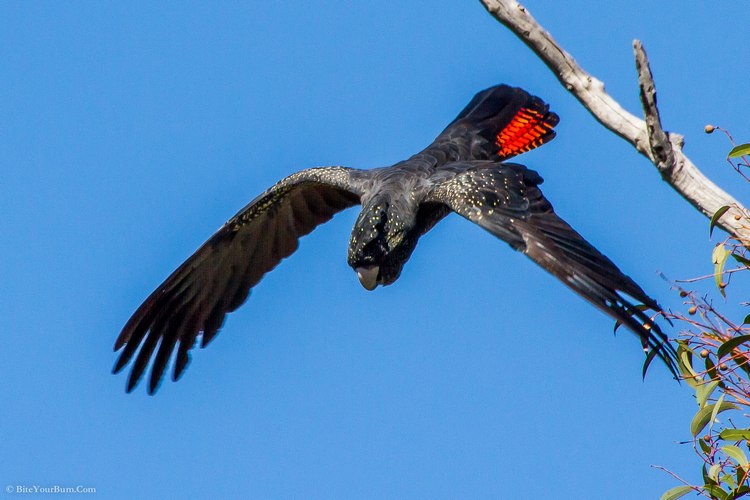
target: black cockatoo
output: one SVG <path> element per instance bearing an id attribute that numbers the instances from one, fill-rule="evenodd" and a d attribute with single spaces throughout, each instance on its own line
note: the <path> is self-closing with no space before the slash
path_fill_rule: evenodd
<path id="1" fill-rule="evenodd" d="M 661 358 L 675 374 L 675 352 L 662 330 L 645 311 L 661 309 L 636 283 L 560 218 L 539 189 L 542 179 L 536 172 L 505 160 L 552 140 L 558 118 L 542 100 L 518 88 L 500 85 L 479 92 L 428 148 L 390 167 L 362 170 L 336 166 L 306 169 L 290 175 L 256 198 L 227 222 L 151 294 L 127 322 L 115 343 L 115 350 L 122 350 L 113 372 L 119 372 L 135 357 L 127 385 L 128 392 L 134 388 L 152 360 L 148 392 L 154 393 L 175 350 L 173 379 L 178 380 L 189 362 L 189 352 L 199 339 L 203 348 L 216 336 L 227 314 L 238 308 L 263 276 L 297 249 L 299 239 L 340 211 L 359 204 L 362 208 L 349 239 L 348 261 L 366 290 L 395 283 L 421 236 L 452 211 L 475 223 L 526 255 L 562 281 L 567 286 L 637 334 L 647 350 Z"/>

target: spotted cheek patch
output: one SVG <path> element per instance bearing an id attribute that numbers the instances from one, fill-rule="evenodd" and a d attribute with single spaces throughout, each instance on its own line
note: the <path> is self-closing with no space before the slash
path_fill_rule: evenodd
<path id="1" fill-rule="evenodd" d="M 521 108 L 512 119 L 509 124 L 498 133 L 495 142 L 499 149 L 498 153 L 501 158 L 505 159 L 533 149 L 551 140 L 555 135 L 553 129 L 559 120 L 556 114 L 548 112 L 542 113 L 536 110 L 528 108 Z"/>

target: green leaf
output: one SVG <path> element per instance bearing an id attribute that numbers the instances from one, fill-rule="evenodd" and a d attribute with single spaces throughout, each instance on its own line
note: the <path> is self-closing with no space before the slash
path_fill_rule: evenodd
<path id="1" fill-rule="evenodd" d="M 698 441 L 701 449 L 704 454 L 706 455 L 710 455 L 711 453 L 711 447 L 707 442 L 702 439 L 699 439 Z"/>
<path id="2" fill-rule="evenodd" d="M 713 407 L 709 422 L 709 429 L 712 429 L 713 424 L 716 420 L 718 414 L 721 410 L 721 407 L 724 401 L 725 395 L 723 392 Z"/>
<path id="3" fill-rule="evenodd" d="M 695 376 L 696 374 L 692 366 L 693 351 L 684 340 L 676 340 L 677 345 L 678 343 L 677 354 L 678 367 L 684 376 Z"/>
<path id="4" fill-rule="evenodd" d="M 748 267 L 750 267 L 750 259 L 745 258 L 745 257 L 735 253 L 732 253 L 731 256 L 739 263 Z"/>
<path id="5" fill-rule="evenodd" d="M 644 362 L 642 373 L 642 377 L 644 381 L 648 369 L 651 363 L 657 354 L 659 352 L 655 349 L 651 349 L 651 350 L 648 354 Z"/>
<path id="6" fill-rule="evenodd" d="M 750 440 L 750 429 L 723 429 L 719 435 L 719 438 L 726 441 L 731 441 Z"/>
<path id="7" fill-rule="evenodd" d="M 721 468 L 721 464 L 715 464 L 710 467 L 708 471 L 708 475 L 714 482 L 718 484 L 719 482 L 719 478 L 718 476 Z"/>
<path id="8" fill-rule="evenodd" d="M 704 481 L 705 485 L 714 484 L 716 483 L 709 477 L 708 473 L 705 462 L 702 466 L 702 474 Z"/>
<path id="9" fill-rule="evenodd" d="M 745 467 L 748 465 L 748 460 L 746 456 L 742 450 L 738 447 L 733 445 L 726 445 L 721 448 L 721 450 L 736 461 L 740 466 Z"/>
<path id="10" fill-rule="evenodd" d="M 714 380 L 707 383 L 700 385 L 696 387 L 696 399 L 699 406 L 701 408 L 705 405 L 708 399 L 719 384 L 719 380 Z"/>
<path id="11" fill-rule="evenodd" d="M 728 154 L 727 158 L 736 158 L 750 153 L 750 144 L 743 144 L 733 148 Z"/>
<path id="12" fill-rule="evenodd" d="M 721 217 L 729 210 L 730 206 L 722 206 L 715 212 L 710 221 L 709 236 L 711 236 L 714 228 L 718 222 Z"/>
<path id="13" fill-rule="evenodd" d="M 719 380 L 721 385 L 722 385 L 717 372 L 716 367 L 712 360 L 709 357 L 705 358 L 705 363 L 706 371 L 709 376 L 711 380 Z"/>
<path id="14" fill-rule="evenodd" d="M 717 357 L 720 359 L 726 355 L 729 354 L 736 348 L 742 344 L 750 341 L 750 335 L 743 335 L 741 336 L 735 337 L 725 342 L 718 348 L 717 353 Z"/>
<path id="15" fill-rule="evenodd" d="M 742 325 L 750 323 L 750 314 L 748 314 L 744 319 Z"/>
<path id="16" fill-rule="evenodd" d="M 731 253 L 723 244 L 719 244 L 714 249 L 712 255 L 712 261 L 714 265 L 714 276 L 717 288 L 718 288 L 723 296 L 725 296 L 725 292 L 722 286 L 723 282 L 723 272 L 728 257 Z"/>
<path id="17" fill-rule="evenodd" d="M 692 365 L 692 350 L 678 341 L 678 347 L 677 351 L 678 357 L 677 359 L 678 363 L 678 368 L 686 383 L 695 389 L 700 383 L 700 376 L 697 374 Z"/>
<path id="18" fill-rule="evenodd" d="M 676 500 L 693 491 L 695 491 L 689 486 L 682 485 L 684 486 L 679 486 L 672 488 L 664 493 L 660 498 L 660 500 Z"/>
<path id="19" fill-rule="evenodd" d="M 721 477 L 721 482 L 727 484 L 731 489 L 735 489 L 736 487 L 736 482 L 734 477 L 730 474 L 726 474 Z M 731 497 L 734 498 L 736 497 Z"/>
<path id="20" fill-rule="evenodd" d="M 732 409 L 739 409 L 736 405 L 726 402 L 716 403 L 707 405 L 702 408 L 695 414 L 690 427 L 692 435 L 695 437 L 702 431 L 709 422 L 713 422 L 715 419 L 714 410 L 716 410 L 716 414 Z M 720 399 L 721 401 L 723 398 L 723 394 Z"/>
<path id="21" fill-rule="evenodd" d="M 715 485 L 706 484 L 703 488 L 706 492 L 710 494 L 712 498 L 715 498 L 719 500 L 727 500 L 728 497 L 728 493 L 719 487 Z"/>
<path id="22" fill-rule="evenodd" d="M 693 491 L 695 491 L 689 486 L 682 485 L 684 486 L 679 486 L 672 488 L 664 493 L 660 498 L 660 500 L 674 500 L 678 499 L 687 494 Z"/>

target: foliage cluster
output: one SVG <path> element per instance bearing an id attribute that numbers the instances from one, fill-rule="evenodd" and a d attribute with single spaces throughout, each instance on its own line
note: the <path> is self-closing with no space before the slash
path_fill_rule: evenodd
<path id="1" fill-rule="evenodd" d="M 730 236 L 717 244 L 712 251 L 714 274 L 674 284 L 676 289 L 684 300 L 687 314 L 671 312 L 664 315 L 683 328 L 677 341 L 678 365 L 682 379 L 693 389 L 698 408 L 690 425 L 693 447 L 701 462 L 703 484 L 692 484 L 669 471 L 683 485 L 672 488 L 662 495 L 661 500 L 674 500 L 693 492 L 707 498 L 722 500 L 731 500 L 750 495 L 750 463 L 747 452 L 750 448 L 750 344 L 750 313 L 741 320 L 732 319 L 720 311 L 709 296 L 688 289 L 690 284 L 703 279 L 714 279 L 719 294 L 726 300 L 728 288 L 735 275 L 750 272 L 750 243 Z M 733 147 L 726 160 L 738 174 L 748 181 L 750 143 Z M 710 236 L 719 219 L 725 216 L 730 207 L 722 207 L 712 217 L 709 228 Z M 750 228 L 750 214 L 734 216 Z M 710 133 L 720 128 L 707 125 L 706 132 Z M 729 269 L 728 264 L 737 264 Z"/>

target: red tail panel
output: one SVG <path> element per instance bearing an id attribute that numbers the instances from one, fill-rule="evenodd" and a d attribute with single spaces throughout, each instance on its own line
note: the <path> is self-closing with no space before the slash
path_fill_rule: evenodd
<path id="1" fill-rule="evenodd" d="M 533 149 L 551 140 L 555 135 L 553 129 L 559 120 L 557 115 L 548 112 L 542 113 L 534 109 L 523 107 L 518 111 L 507 125 L 496 135 L 496 144 L 500 148 L 498 153 L 501 158 L 508 158 Z"/>

